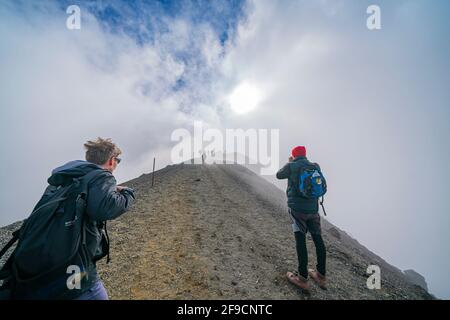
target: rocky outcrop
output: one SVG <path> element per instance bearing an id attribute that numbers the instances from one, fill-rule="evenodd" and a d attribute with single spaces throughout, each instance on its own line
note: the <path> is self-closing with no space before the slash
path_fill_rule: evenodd
<path id="1" fill-rule="evenodd" d="M 411 269 L 407 269 L 409 270 L 404 270 L 404 273 L 408 279 L 411 283 L 419 286 L 428 291 L 428 287 L 425 279 L 422 275 L 415 271 Z"/>

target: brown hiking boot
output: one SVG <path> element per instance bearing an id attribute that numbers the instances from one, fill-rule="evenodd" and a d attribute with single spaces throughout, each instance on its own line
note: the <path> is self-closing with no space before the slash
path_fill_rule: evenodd
<path id="1" fill-rule="evenodd" d="M 321 289 L 326 290 L 327 290 L 326 281 L 326 277 L 319 273 L 319 272 L 312 269 L 309 269 L 309 275 L 318 285 Z"/>
<path id="2" fill-rule="evenodd" d="M 307 279 L 303 278 L 303 277 L 292 272 L 287 272 L 286 277 L 287 275 L 288 280 L 302 290 L 305 294 L 309 294 L 310 292 L 310 287 L 309 287 Z"/>

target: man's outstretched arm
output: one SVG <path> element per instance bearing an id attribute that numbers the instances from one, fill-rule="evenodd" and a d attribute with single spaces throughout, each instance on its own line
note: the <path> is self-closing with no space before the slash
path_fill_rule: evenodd
<path id="1" fill-rule="evenodd" d="M 115 219 L 130 209 L 135 197 L 132 189 L 124 187 L 117 187 L 116 180 L 112 174 L 101 178 L 94 182 L 94 183 L 89 189 L 87 204 L 87 213 L 90 218 L 96 221 L 103 221 Z"/>
<path id="2" fill-rule="evenodd" d="M 288 163 L 280 169 L 276 174 L 276 178 L 279 179 L 285 179 L 289 178 L 290 174 L 291 174 L 290 169 L 290 164 Z"/>

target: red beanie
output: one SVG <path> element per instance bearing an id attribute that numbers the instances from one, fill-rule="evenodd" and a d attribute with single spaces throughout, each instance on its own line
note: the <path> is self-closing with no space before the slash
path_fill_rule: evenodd
<path id="1" fill-rule="evenodd" d="M 306 148 L 303 146 L 297 146 L 292 149 L 292 155 L 295 159 L 296 158 L 300 156 L 306 157 Z"/>

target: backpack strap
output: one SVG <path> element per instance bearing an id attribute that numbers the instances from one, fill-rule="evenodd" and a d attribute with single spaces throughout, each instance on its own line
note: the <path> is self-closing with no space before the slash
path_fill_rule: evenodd
<path id="1" fill-rule="evenodd" d="M 0 254 L 0 258 L 4 256 L 6 253 L 13 245 L 15 243 L 19 240 L 20 232 L 22 228 L 21 226 L 19 229 L 15 230 L 12 234 L 12 239 L 1 249 Z M 10 267 L 12 259 L 14 252 L 11 255 L 0 269 L 0 280 L 4 280 L 10 277 L 11 276 L 11 272 Z M 3 285 L 5 284 L 4 282 Z"/>
<path id="2" fill-rule="evenodd" d="M 12 233 L 12 239 L 1 249 L 0 254 L 0 258 L 3 257 L 3 256 L 14 243 L 19 239 L 19 235 L 20 231 L 21 228 L 20 228 L 16 230 Z"/>
<path id="3" fill-rule="evenodd" d="M 324 196 L 322 196 L 321 199 L 320 204 L 323 210 L 325 216 L 327 216 L 323 203 L 324 203 Z"/>
<path id="4" fill-rule="evenodd" d="M 89 184 L 93 182 L 93 181 L 101 176 L 107 175 L 106 174 L 106 170 L 102 169 L 95 169 L 93 170 L 92 170 L 80 178 L 82 183 L 83 183 L 83 192 L 86 192 L 87 194 L 87 191 Z"/>
<path id="5" fill-rule="evenodd" d="M 89 172 L 80 178 L 82 185 L 82 189 L 81 193 L 84 194 L 84 200 L 87 200 L 87 197 L 89 184 L 99 177 L 104 175 L 105 174 L 105 170 L 95 169 Z M 86 230 L 85 221 L 83 222 L 82 235 L 82 243 L 86 245 Z"/>
<path id="6" fill-rule="evenodd" d="M 105 170 L 94 169 L 82 177 L 82 181 L 83 185 L 82 191 L 87 197 L 88 189 L 89 185 L 98 178 L 105 176 L 109 173 Z M 109 247 L 110 244 L 109 237 L 106 227 L 106 221 L 103 222 L 105 233 L 106 239 L 106 247 L 107 263 L 109 263 L 110 262 Z M 84 216 L 83 221 L 84 219 L 82 226 L 82 237 L 81 241 L 84 246 L 86 245 L 86 220 Z M 94 263 L 98 260 L 95 260 Z"/>
<path id="7" fill-rule="evenodd" d="M 104 227 L 106 238 L 106 249 L 107 259 L 106 263 L 109 264 L 111 260 L 110 255 L 110 241 L 107 229 L 107 221 L 104 221 Z"/>

